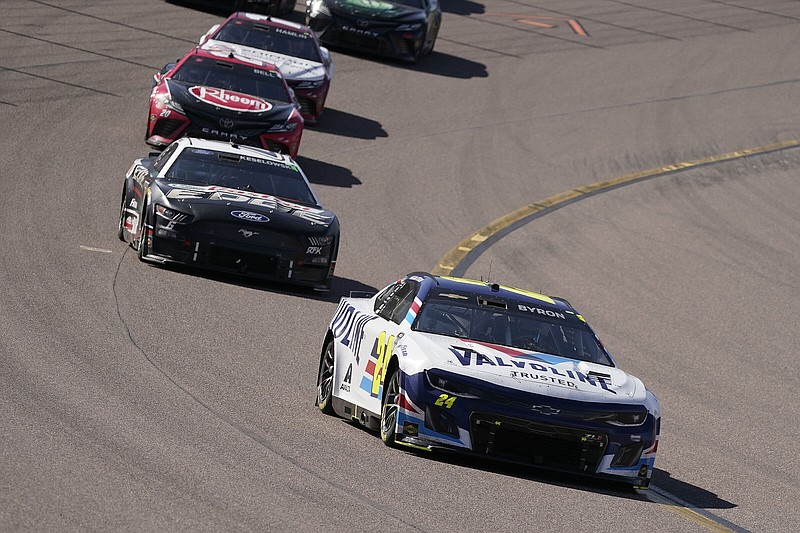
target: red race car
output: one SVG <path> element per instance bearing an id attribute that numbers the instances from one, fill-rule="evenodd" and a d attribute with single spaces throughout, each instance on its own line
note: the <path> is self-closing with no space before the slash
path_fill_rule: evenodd
<path id="1" fill-rule="evenodd" d="M 276 66 L 262 61 L 244 58 L 218 52 L 195 49 L 176 63 L 167 64 L 160 72 L 154 75 L 146 137 L 146 143 L 162 149 L 179 137 L 189 136 L 229 141 L 239 144 L 259 147 L 296 157 L 301 140 L 304 124 L 296 98 Z"/>

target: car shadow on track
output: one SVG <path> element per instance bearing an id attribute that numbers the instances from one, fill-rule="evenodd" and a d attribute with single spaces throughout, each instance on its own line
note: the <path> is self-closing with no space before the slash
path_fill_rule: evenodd
<path id="1" fill-rule="evenodd" d="M 255 279 L 235 274 L 214 272 L 179 264 L 164 264 L 148 263 L 144 266 L 163 269 L 186 275 L 211 281 L 280 294 L 297 296 L 301 298 L 333 303 L 337 303 L 342 297 L 347 296 L 353 291 L 377 293 L 379 289 L 352 279 L 334 276 L 331 291 L 317 291 L 311 288 L 280 281 L 270 281 Z"/>
<path id="2" fill-rule="evenodd" d="M 468 0 L 441 0 L 440 5 L 443 12 L 459 15 L 464 15 L 481 14 L 485 13 L 485 6 L 482 4 Z"/>
<path id="3" fill-rule="evenodd" d="M 351 171 L 344 167 L 321 161 L 298 156 L 296 160 L 300 165 L 308 179 L 311 183 L 329 186 L 349 188 L 355 185 L 361 185 L 362 181 L 353 175 Z"/>
<path id="4" fill-rule="evenodd" d="M 653 475 L 652 484 L 665 491 L 681 499 L 692 506 L 702 509 L 729 509 L 737 507 L 737 505 L 720 498 L 714 493 L 701 487 L 699 487 L 672 477 L 670 473 L 656 468 Z"/>
<path id="5" fill-rule="evenodd" d="M 330 134 L 368 140 L 388 137 L 388 133 L 383 128 L 381 124 L 377 121 L 332 108 L 325 108 L 317 124 L 308 126 L 308 128 L 317 131 Z"/>

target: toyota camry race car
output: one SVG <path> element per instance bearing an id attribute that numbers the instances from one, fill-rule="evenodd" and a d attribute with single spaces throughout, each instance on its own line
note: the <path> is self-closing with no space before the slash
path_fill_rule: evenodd
<path id="1" fill-rule="evenodd" d="M 586 321 L 566 300 L 485 282 L 415 273 L 394 282 L 372 297 L 343 297 L 325 335 L 318 373 L 317 404 L 324 413 L 338 415 L 378 431 L 384 443 L 420 449 L 462 452 L 487 458 L 620 481 L 641 488 L 649 486 L 660 434 L 660 403 L 641 381 L 619 369 Z"/>
<path id="2" fill-rule="evenodd" d="M 442 12 L 438 0 L 306 0 L 305 24 L 314 30 L 322 43 L 336 47 L 396 58 L 412 63 L 433 51 L 442 19 Z"/>
<path id="3" fill-rule="evenodd" d="M 118 237 L 137 249 L 140 260 L 159 263 L 178 263 L 206 269 L 272 280 L 282 280 L 327 291 L 332 282 L 339 244 L 339 224 L 335 215 L 321 207 L 300 167 L 287 155 L 222 142 L 182 137 L 163 151 L 135 161 L 126 175 L 122 192 L 118 231 Z"/>
<path id="4" fill-rule="evenodd" d="M 271 63 L 278 67 L 287 83 L 294 91 L 300 106 L 302 115 L 307 124 L 315 123 L 323 111 L 333 72 L 333 64 L 327 49 L 320 46 L 316 35 L 307 27 L 290 21 L 249 13 L 238 12 L 233 14 L 221 24 L 213 26 L 200 40 L 201 49 L 229 54 Z"/>
<path id="5" fill-rule="evenodd" d="M 296 158 L 301 140 L 304 123 L 294 96 L 277 67 L 261 61 L 232 57 L 227 53 L 195 49 L 175 64 L 167 64 L 153 79 L 153 87 L 150 98 L 150 114 L 145 139 L 148 144 L 162 149 L 180 136 L 189 136 L 230 141 L 284 153 Z"/>

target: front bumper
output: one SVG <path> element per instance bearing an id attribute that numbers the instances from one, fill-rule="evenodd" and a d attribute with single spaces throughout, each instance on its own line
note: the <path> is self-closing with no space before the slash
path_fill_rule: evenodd
<path id="1" fill-rule="evenodd" d="M 328 46 L 408 61 L 415 61 L 422 49 L 425 32 L 424 27 L 413 31 L 397 31 L 397 24 L 392 22 L 382 23 L 374 20 L 369 27 L 359 27 L 357 18 L 335 13 L 329 16 L 321 14 L 307 17 L 308 24 L 318 35 L 320 42 Z"/>
<path id="2" fill-rule="evenodd" d="M 569 405 L 571 413 L 581 408 L 579 402 L 572 402 L 505 389 L 499 394 L 495 390 L 481 398 L 458 397 L 434 387 L 428 382 L 424 372 L 412 375 L 403 374 L 402 391 L 407 398 L 406 407 L 399 410 L 397 428 L 398 444 L 463 453 L 488 459 L 619 481 L 641 488 L 647 487 L 652 476 L 658 439 L 658 422 L 651 414 L 642 426 L 622 427 L 534 412 L 531 407 L 545 402 L 561 406 Z"/>
<path id="3" fill-rule="evenodd" d="M 254 244 L 247 243 L 243 232 L 242 239 L 231 238 L 226 232 L 224 224 L 200 223 L 178 226 L 161 223 L 157 216 L 157 220 L 148 241 L 146 261 L 162 263 L 174 263 L 214 271 L 273 281 L 284 281 L 321 290 L 330 289 L 336 262 L 336 242 L 323 248 L 321 253 L 310 256 L 306 253 L 309 248 L 303 236 L 271 232 L 263 228 L 258 228 L 258 236 L 261 242 Z M 255 232 L 244 227 L 239 230 Z"/>

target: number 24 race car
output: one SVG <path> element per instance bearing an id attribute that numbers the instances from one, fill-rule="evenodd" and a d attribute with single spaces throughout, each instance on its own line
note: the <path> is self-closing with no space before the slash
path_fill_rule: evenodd
<path id="1" fill-rule="evenodd" d="M 649 486 L 660 435 L 660 408 L 657 399 L 638 379 L 620 370 L 584 318 L 565 300 L 485 282 L 415 273 L 401 279 L 371 297 L 343 297 L 325 335 L 318 372 L 317 403 L 322 412 L 347 418 L 379 432 L 385 444 L 425 450 L 455 451 L 497 460 L 614 480 L 642 488 Z"/>

